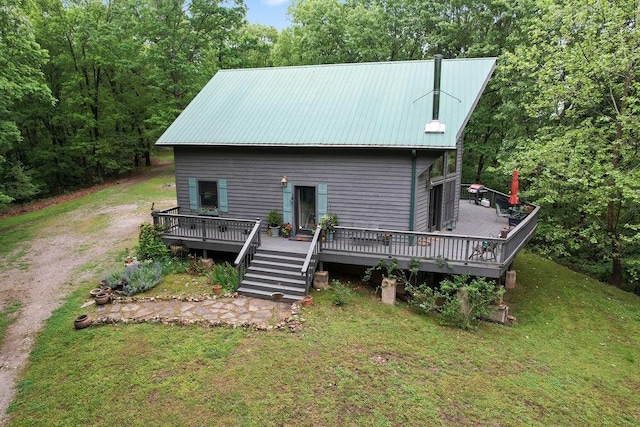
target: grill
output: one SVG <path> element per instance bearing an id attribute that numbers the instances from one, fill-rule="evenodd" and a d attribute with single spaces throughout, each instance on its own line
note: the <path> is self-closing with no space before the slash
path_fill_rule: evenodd
<path id="1" fill-rule="evenodd" d="M 480 205 L 480 200 L 484 197 L 483 195 L 488 192 L 484 185 L 480 184 L 471 184 L 468 188 L 467 190 L 470 195 L 473 195 L 473 197 L 470 196 L 469 199 L 470 201 L 474 201 L 476 205 Z"/>

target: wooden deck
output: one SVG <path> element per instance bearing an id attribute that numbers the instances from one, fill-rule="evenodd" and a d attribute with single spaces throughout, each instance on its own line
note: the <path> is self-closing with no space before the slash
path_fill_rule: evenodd
<path id="1" fill-rule="evenodd" d="M 339 226 L 332 242 L 322 242 L 320 256 L 321 261 L 362 265 L 374 265 L 381 257 L 397 258 L 401 264 L 406 266 L 412 257 L 421 259 L 420 270 L 456 274 L 466 274 L 489 277 L 500 277 L 508 268 L 516 254 L 532 236 L 536 227 L 537 211 L 532 212 L 526 219 L 504 237 L 500 237 L 502 232 L 508 227 L 508 218 L 498 217 L 494 208 L 487 208 L 462 201 L 460 207 L 459 220 L 453 229 L 427 233 L 386 230 L 374 230 Z"/>
<path id="2" fill-rule="evenodd" d="M 508 218 L 497 217 L 495 208 L 488 208 L 461 199 L 458 222 L 450 229 L 434 232 L 412 232 L 406 231 L 338 226 L 332 240 L 319 242 L 318 261 L 367 266 L 373 265 L 381 258 L 397 258 L 401 266 L 406 266 L 411 258 L 420 258 L 420 270 L 456 274 L 466 274 L 496 278 L 501 277 L 509 267 L 516 255 L 533 235 L 537 226 L 538 206 L 507 234 L 501 234 L 508 226 Z M 163 240 L 170 245 L 181 244 L 190 248 L 239 253 L 256 221 L 251 220 L 187 215 L 178 215 L 175 208 L 167 211 L 154 212 L 154 223 L 164 226 Z M 260 247 L 283 252 L 307 253 L 310 249 L 310 243 L 281 238 L 270 237 L 263 233 L 260 237 Z"/>

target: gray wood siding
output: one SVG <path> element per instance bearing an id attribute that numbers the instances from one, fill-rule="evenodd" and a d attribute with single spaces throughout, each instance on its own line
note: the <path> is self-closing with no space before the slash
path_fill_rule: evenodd
<path id="1" fill-rule="evenodd" d="M 411 152 L 398 150 L 373 151 L 334 149 L 317 150 L 300 148 L 278 149 L 244 148 L 240 150 L 231 148 L 209 147 L 175 147 L 175 168 L 178 204 L 182 208 L 181 213 L 189 213 L 188 178 L 192 177 L 201 180 L 227 179 L 229 211 L 223 216 L 242 218 L 264 218 L 270 209 L 282 210 L 282 188 L 280 182 L 283 176 L 287 176 L 289 183 L 294 186 L 317 186 L 320 182 L 328 185 L 328 210 L 337 214 L 342 226 L 376 226 L 383 228 L 406 230 L 410 229 Z M 417 176 L 426 169 L 432 160 L 427 152 L 418 155 Z M 416 200 L 416 221 L 423 219 L 426 226 L 425 202 Z M 420 195 L 425 185 L 418 184 L 415 191 Z"/>

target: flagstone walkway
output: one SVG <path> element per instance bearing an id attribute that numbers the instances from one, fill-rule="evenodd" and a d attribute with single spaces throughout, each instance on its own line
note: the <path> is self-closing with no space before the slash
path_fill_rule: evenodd
<path id="1" fill-rule="evenodd" d="M 235 297 L 225 297 L 214 299 L 204 299 L 192 298 L 187 301 L 172 299 L 154 299 L 119 301 L 96 307 L 96 318 L 94 322 L 103 323 L 155 322 L 185 324 L 200 324 L 212 326 L 251 327 L 258 329 L 272 329 L 274 325 L 290 322 L 293 314 L 297 314 L 297 309 L 290 303 L 280 303 L 272 301 L 240 296 Z"/>

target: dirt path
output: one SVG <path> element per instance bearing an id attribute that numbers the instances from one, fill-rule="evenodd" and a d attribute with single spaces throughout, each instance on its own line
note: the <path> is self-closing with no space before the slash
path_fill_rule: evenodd
<path id="1" fill-rule="evenodd" d="M 84 279 L 79 268 L 93 260 L 99 259 L 115 249 L 133 246 L 138 226 L 144 221 L 150 221 L 150 204 L 145 202 L 138 204 L 128 204 L 103 208 L 89 207 L 62 216 L 33 240 L 20 263 L 28 265 L 27 269 L 13 268 L 0 272 L 0 307 L 17 299 L 22 305 L 16 320 L 10 327 L 0 350 L 0 426 L 9 421 L 6 410 L 16 394 L 16 383 L 20 370 L 25 366 L 36 337 L 51 313 L 63 303 L 64 299 Z M 150 177 L 149 176 L 130 179 L 119 184 L 123 189 Z M 157 203 L 157 207 L 170 207 L 175 201 L 170 200 Z M 99 216 L 101 226 L 94 230 L 93 221 Z M 160 173 L 166 167 L 159 167 L 152 175 Z M 84 275 L 93 276 L 96 272 L 85 272 Z"/>

